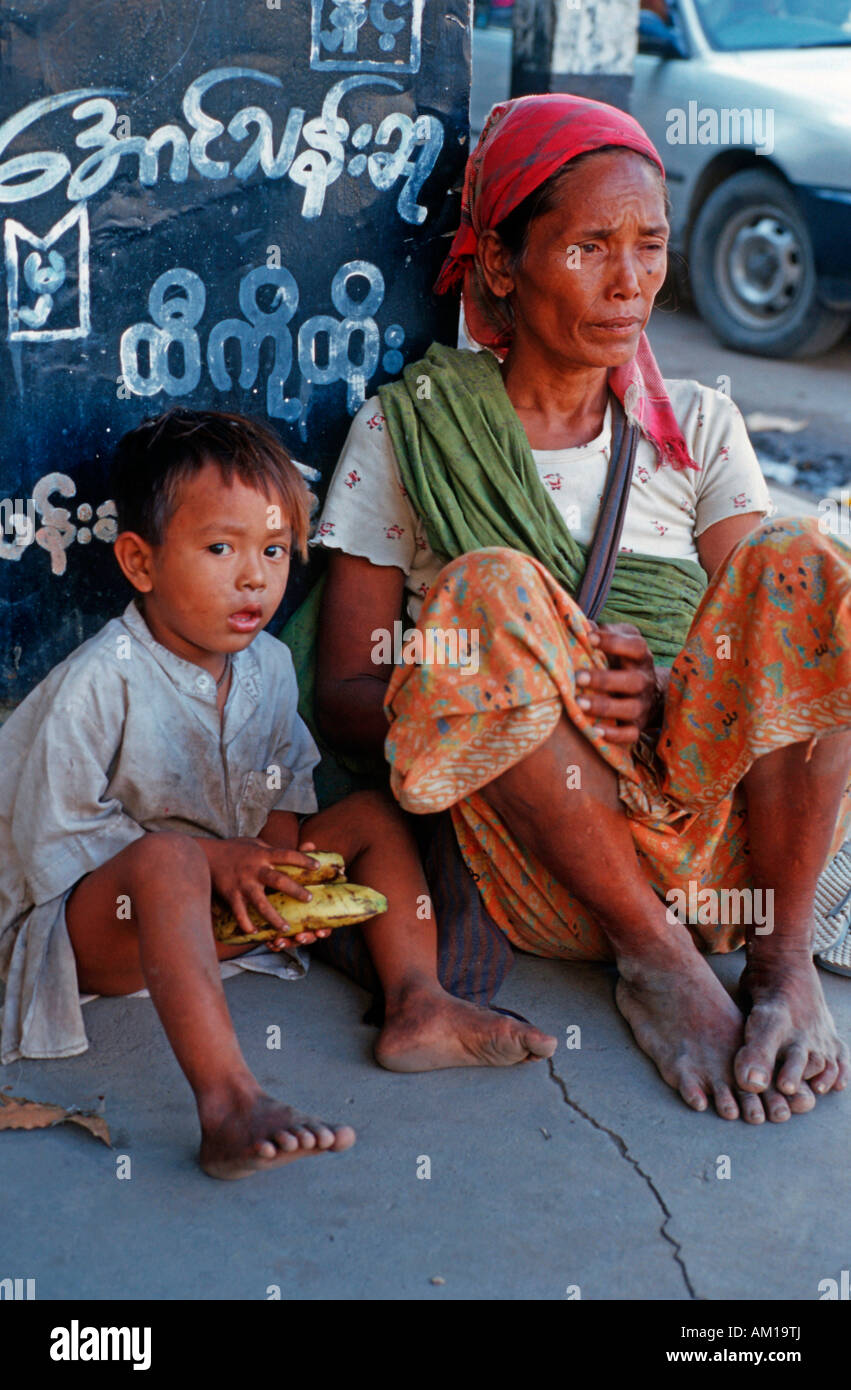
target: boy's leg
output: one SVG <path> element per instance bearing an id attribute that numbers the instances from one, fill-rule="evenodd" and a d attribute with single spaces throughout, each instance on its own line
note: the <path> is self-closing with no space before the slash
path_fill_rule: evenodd
<path id="1" fill-rule="evenodd" d="M 211 885 L 208 861 L 200 845 L 192 837 L 164 832 L 148 833 L 80 881 L 67 902 L 66 919 L 82 990 L 121 995 L 147 985 L 176 1057 L 195 1094 L 202 1129 L 201 1164 L 213 1177 L 236 1178 L 289 1161 L 310 1151 L 347 1149 L 355 1140 L 351 1128 L 330 1126 L 293 1110 L 265 1094 L 247 1066 L 235 1034 L 222 987 L 210 915 Z M 123 899 L 129 899 L 130 919 L 116 916 Z M 232 947 L 222 954 L 238 954 Z"/>
<path id="2" fill-rule="evenodd" d="M 506 1066 L 553 1055 L 557 1041 L 530 1025 L 448 995 L 437 979 L 437 929 L 415 841 L 392 797 L 380 791 L 357 792 L 303 822 L 300 843 L 313 842 L 318 850 L 339 851 L 347 862 L 347 877 L 382 892 L 388 899 L 388 912 L 364 924 L 361 930 L 385 992 L 386 1018 L 374 1052 L 380 1064 L 392 1070 L 417 1071 L 468 1065 Z"/>

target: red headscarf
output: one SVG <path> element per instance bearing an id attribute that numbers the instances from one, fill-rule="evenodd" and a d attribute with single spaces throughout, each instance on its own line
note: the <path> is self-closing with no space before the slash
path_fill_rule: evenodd
<path id="1" fill-rule="evenodd" d="M 477 145 L 468 160 L 465 174 L 460 226 L 434 288 L 440 294 L 462 282 L 465 321 L 474 340 L 503 358 L 511 344 L 512 328 L 497 319 L 481 277 L 475 254 L 481 231 L 495 227 L 531 193 L 573 157 L 611 144 L 636 151 L 654 161 L 664 180 L 664 168 L 657 150 L 636 121 L 629 115 L 609 105 L 568 94 L 530 95 L 498 104 L 491 110 Z M 608 384 L 622 402 L 627 415 L 655 447 L 660 463 L 669 463 L 676 469 L 699 467 L 690 456 L 646 335 L 642 333 L 634 359 L 609 371 Z"/>

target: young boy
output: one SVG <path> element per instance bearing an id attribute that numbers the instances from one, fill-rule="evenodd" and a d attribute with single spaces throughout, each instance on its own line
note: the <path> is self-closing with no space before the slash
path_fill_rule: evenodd
<path id="1" fill-rule="evenodd" d="M 264 895 L 265 886 L 307 901 L 311 892 L 272 866 L 309 863 L 302 851 L 313 847 L 342 853 L 352 878 L 386 894 L 389 910 L 363 927 L 384 991 L 388 1016 L 375 1054 L 383 1065 L 404 1071 L 488 1061 L 489 1034 L 509 1021 L 446 995 L 435 977 L 435 924 L 416 915 L 428 892 L 412 838 L 390 797 L 359 792 L 317 815 L 311 775 L 319 754 L 297 711 L 297 687 L 288 648 L 264 631 L 286 588 L 291 547 L 304 556 L 308 524 L 308 491 L 276 436 L 256 422 L 224 413 L 174 410 L 125 434 L 116 453 L 112 488 L 118 511 L 117 562 L 137 593 L 125 610 L 54 669 L 14 712 L 0 732 L 0 978 L 6 979 L 1 1060 L 75 1055 L 87 1048 L 78 991 L 121 996 L 146 986 L 196 1099 L 202 1134 L 200 1161 L 208 1175 L 235 1179 L 316 1151 L 342 1151 L 354 1144 L 354 1131 L 303 1115 L 263 1093 L 241 1054 L 227 1008 L 217 962 L 254 948 L 216 943 L 211 928 L 211 893 L 226 899 L 245 933 L 255 931 L 245 910 L 250 903 L 276 928 L 285 925 Z M 517 1024 L 511 1055 L 497 1059 L 503 1066 L 538 1051 Z M 309 945 L 322 931 L 293 938 Z"/>

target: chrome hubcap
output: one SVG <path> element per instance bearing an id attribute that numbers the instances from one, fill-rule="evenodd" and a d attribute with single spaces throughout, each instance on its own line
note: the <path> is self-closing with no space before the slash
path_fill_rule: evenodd
<path id="1" fill-rule="evenodd" d="M 784 213 L 772 208 L 750 208 L 731 219 L 723 229 L 716 251 L 716 274 L 720 292 L 726 308 L 740 321 L 750 325 L 763 326 L 770 322 L 775 323 L 795 307 L 802 291 L 807 268 L 807 255 L 799 236 Z"/>

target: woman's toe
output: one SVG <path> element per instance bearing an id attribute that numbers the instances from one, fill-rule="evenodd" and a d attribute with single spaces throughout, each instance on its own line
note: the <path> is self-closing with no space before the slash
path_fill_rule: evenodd
<path id="1" fill-rule="evenodd" d="M 719 1083 L 714 1090 L 714 1098 L 716 1111 L 723 1119 L 734 1120 L 739 1117 L 739 1107 L 731 1090 L 726 1083 Z"/>
<path id="2" fill-rule="evenodd" d="M 704 1111 L 708 1105 L 707 1095 L 695 1077 L 688 1076 L 681 1079 L 678 1086 L 681 1097 L 689 1107 L 697 1111 Z"/>
<path id="3" fill-rule="evenodd" d="M 807 1049 L 800 1044 L 794 1043 L 788 1049 L 784 1060 L 777 1077 L 777 1089 L 785 1095 L 794 1095 L 799 1088 L 803 1079 L 809 1056 Z"/>
<path id="4" fill-rule="evenodd" d="M 739 1099 L 742 1117 L 747 1123 L 757 1125 L 764 1124 L 766 1117 L 762 1097 L 748 1092 L 740 1092 Z"/>
<path id="5" fill-rule="evenodd" d="M 807 1081 L 802 1081 L 796 1094 L 787 1098 L 788 1104 L 793 1114 L 802 1114 L 810 1111 L 816 1106 L 816 1097 Z"/>
<path id="6" fill-rule="evenodd" d="M 761 1096 L 770 1121 L 777 1123 L 786 1122 L 791 1116 L 791 1111 L 789 1103 L 786 1097 L 782 1095 L 771 1086 Z"/>
<path id="7" fill-rule="evenodd" d="M 827 1063 L 819 1073 L 814 1073 L 809 1080 L 809 1087 L 818 1095 L 824 1095 L 833 1088 L 839 1074 L 839 1063 L 832 1061 Z"/>

